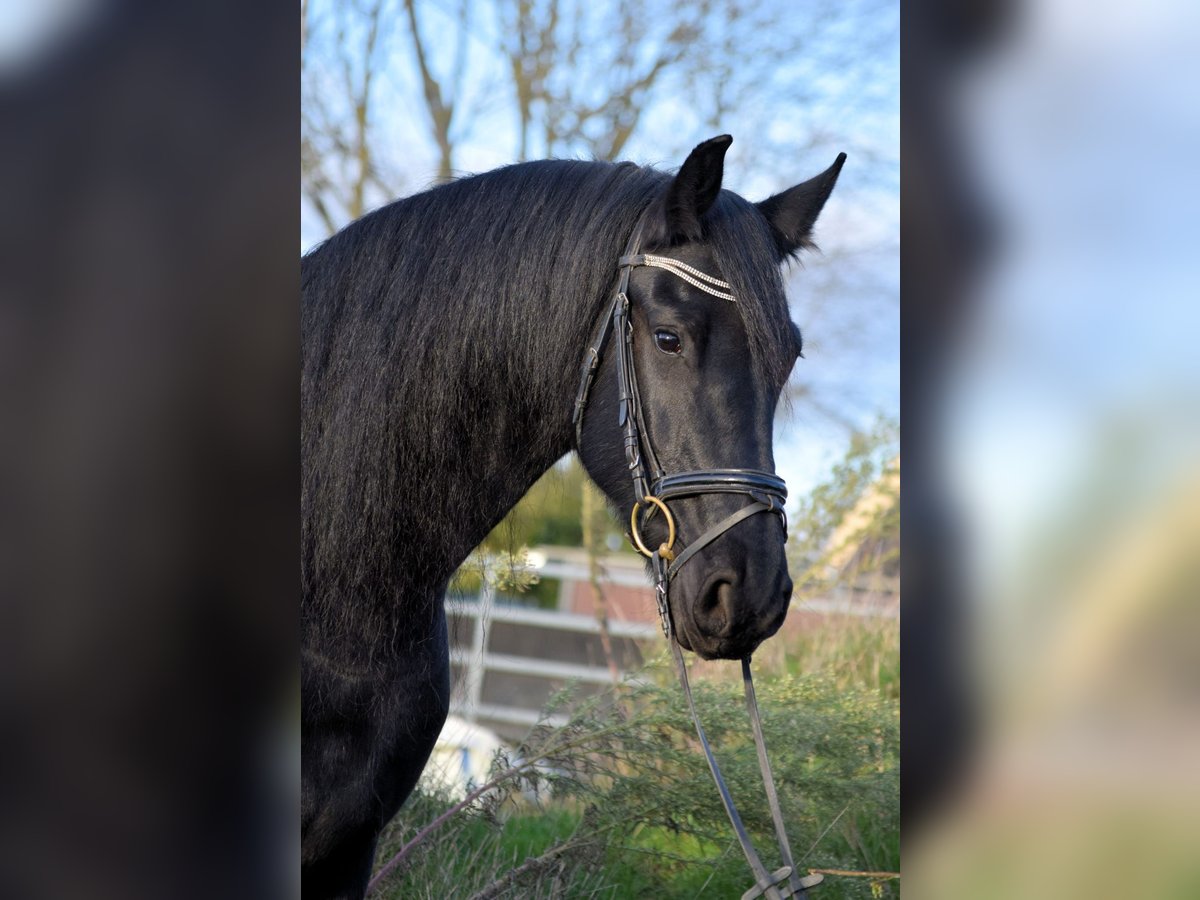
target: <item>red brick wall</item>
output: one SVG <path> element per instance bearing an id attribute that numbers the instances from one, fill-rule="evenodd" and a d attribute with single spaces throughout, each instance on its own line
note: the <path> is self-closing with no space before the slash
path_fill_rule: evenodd
<path id="1" fill-rule="evenodd" d="M 653 588 L 648 585 L 644 588 L 609 584 L 603 587 L 609 619 L 655 624 L 658 620 Z M 564 583 L 564 593 L 561 608 L 571 612 L 586 615 L 594 615 L 594 598 L 592 586 L 585 582 Z"/>

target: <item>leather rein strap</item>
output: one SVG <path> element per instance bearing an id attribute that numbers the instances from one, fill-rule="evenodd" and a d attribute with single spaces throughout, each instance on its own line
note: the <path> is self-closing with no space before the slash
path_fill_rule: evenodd
<path id="1" fill-rule="evenodd" d="M 741 660 L 744 692 L 761 772 L 784 867 L 769 873 L 754 848 L 714 756 L 697 713 L 684 659 L 674 631 L 669 602 L 670 585 L 681 568 L 701 550 L 739 523 L 759 513 L 775 513 L 787 530 L 783 506 L 787 496 L 786 483 L 774 473 L 755 469 L 713 469 L 667 475 L 662 470 L 646 429 L 635 369 L 628 289 L 632 269 L 638 265 L 662 268 L 717 297 L 736 303 L 730 285 L 674 259 L 637 253 L 641 228 L 636 229 L 619 261 L 619 279 L 610 309 L 600 322 L 583 363 L 573 414 L 577 447 L 581 447 L 583 419 L 592 385 L 608 347 L 616 335 L 616 362 L 618 386 L 618 423 L 622 431 L 625 456 L 636 499 L 631 520 L 631 538 L 639 550 L 650 559 L 660 620 L 675 660 L 676 668 L 705 757 L 725 809 L 757 882 L 743 894 L 743 900 L 761 897 L 778 900 L 788 897 L 807 897 L 806 889 L 822 881 L 822 875 L 800 876 L 794 864 L 765 745 L 748 656 Z M 673 549 L 675 528 L 667 500 L 717 493 L 746 495 L 751 502 L 712 526 L 677 555 Z M 654 551 L 643 545 L 638 526 L 638 512 L 643 503 L 652 513 L 661 510 L 669 526 L 669 538 Z"/>

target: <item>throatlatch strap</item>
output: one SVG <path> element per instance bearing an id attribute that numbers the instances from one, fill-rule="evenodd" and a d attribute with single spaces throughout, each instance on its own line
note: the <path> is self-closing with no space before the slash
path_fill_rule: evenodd
<path id="1" fill-rule="evenodd" d="M 580 369 L 580 382 L 573 409 L 572 422 L 575 429 L 577 450 L 582 444 L 582 435 L 583 417 L 590 395 L 590 391 L 602 361 L 605 350 L 610 340 L 613 328 L 613 317 L 611 313 L 602 318 L 600 327 L 589 346 L 587 355 Z M 620 302 L 620 295 L 613 301 Z"/>

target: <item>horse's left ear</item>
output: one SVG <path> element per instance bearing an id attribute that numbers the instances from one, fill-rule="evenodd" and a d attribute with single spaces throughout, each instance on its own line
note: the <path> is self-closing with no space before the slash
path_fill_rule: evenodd
<path id="1" fill-rule="evenodd" d="M 824 172 L 811 179 L 756 204 L 772 226 L 781 259 L 786 257 L 807 246 L 811 246 L 811 232 L 817 218 L 834 187 L 846 157 L 846 153 L 840 153 L 833 164 Z"/>
<path id="2" fill-rule="evenodd" d="M 732 141 L 730 135 L 722 135 L 703 142 L 692 150 L 669 187 L 664 200 L 665 224 L 669 241 L 698 240 L 702 237 L 701 219 L 714 203 L 720 191 L 723 177 L 723 163 L 725 154 Z"/>

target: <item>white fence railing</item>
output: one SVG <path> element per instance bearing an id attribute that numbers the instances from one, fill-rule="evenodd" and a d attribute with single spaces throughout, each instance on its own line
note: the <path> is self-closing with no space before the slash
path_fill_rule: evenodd
<path id="1" fill-rule="evenodd" d="M 450 711 L 471 722 L 478 722 L 511 735 L 540 721 L 561 725 L 565 716 L 546 716 L 542 711 L 546 701 L 557 687 L 574 680 L 584 688 L 612 683 L 613 673 L 600 649 L 600 625 L 594 616 L 509 605 L 497 602 L 494 587 L 486 582 L 477 599 L 458 597 L 447 599 L 447 612 L 453 622 L 450 658 L 455 677 Z M 898 598 L 853 596 L 848 592 L 827 598 L 798 601 L 793 609 L 813 613 L 889 619 L 899 618 Z M 642 659 L 635 643 L 662 639 L 658 624 L 609 619 L 608 632 L 618 652 L 614 661 L 622 675 L 639 665 Z M 576 573 L 565 571 L 541 574 L 558 577 Z M 501 641 L 493 640 L 497 630 L 505 632 Z"/>
<path id="2" fill-rule="evenodd" d="M 491 673 L 516 675 L 545 680 L 547 697 L 555 683 L 573 681 L 589 684 L 611 684 L 612 673 L 608 666 L 551 658 L 544 653 L 506 653 L 493 648 L 491 638 L 496 625 L 518 626 L 535 634 L 528 642 L 541 650 L 549 650 L 572 635 L 600 636 L 600 623 L 592 616 L 498 604 L 492 587 L 485 585 L 477 600 L 452 599 L 447 602 L 447 614 L 458 622 L 460 629 L 451 645 L 451 663 L 457 671 L 457 684 L 452 696 L 451 711 L 469 720 L 529 726 L 544 718 L 541 711 L 542 696 L 535 703 L 503 702 L 485 698 L 485 681 Z M 608 631 L 613 640 L 652 640 L 661 634 L 656 624 L 609 620 Z M 470 635 L 463 635 L 462 623 L 470 623 Z M 562 721 L 562 716 L 545 719 L 551 722 Z"/>

